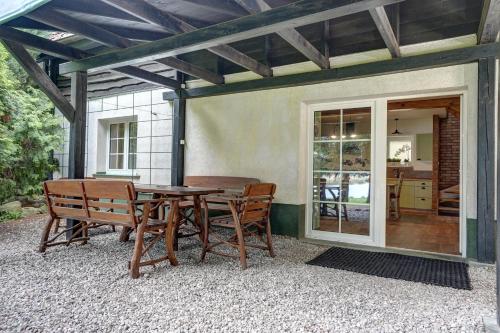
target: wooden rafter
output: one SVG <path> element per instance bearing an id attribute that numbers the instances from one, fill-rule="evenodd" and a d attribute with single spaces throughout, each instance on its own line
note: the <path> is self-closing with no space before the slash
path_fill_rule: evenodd
<path id="1" fill-rule="evenodd" d="M 194 32 L 198 29 L 185 21 L 142 0 L 102 0 L 111 5 L 119 9 L 137 17 L 152 24 L 165 27 L 169 29 L 173 29 L 178 33 Z M 235 49 L 226 45 L 217 45 L 208 49 L 213 53 L 260 75 L 264 77 L 272 76 L 272 70 L 267 66 L 260 63 L 254 59 Z"/>
<path id="2" fill-rule="evenodd" d="M 285 29 L 277 32 L 277 34 L 311 61 L 318 65 L 322 69 L 330 68 L 330 63 L 328 58 L 326 57 L 300 33 L 295 29 L 291 28 L 289 29 Z M 252 14 L 255 14 L 273 9 L 263 0 L 236 0 L 239 4 Z"/>
<path id="3" fill-rule="evenodd" d="M 183 97 L 188 98 L 206 97 L 211 96 L 290 87 L 338 81 L 395 73 L 401 73 L 414 70 L 434 68 L 468 63 L 476 61 L 481 58 L 498 56 L 500 53 L 500 42 L 469 47 L 453 50 L 449 50 L 426 54 L 404 57 L 381 61 L 338 68 L 325 70 L 279 76 L 268 78 L 238 82 L 217 86 L 193 88 L 182 91 Z M 164 99 L 173 99 L 179 96 L 174 93 L 164 94 Z"/>
<path id="4" fill-rule="evenodd" d="M 91 53 L 60 43 L 42 38 L 10 27 L 0 26 L 0 39 L 8 40 L 14 42 L 36 49 L 63 59 L 70 60 L 81 59 L 92 55 Z M 123 66 L 113 69 L 115 71 L 140 80 L 158 85 L 170 87 L 174 89 L 180 88 L 180 84 L 176 81 L 160 75 L 146 71 L 137 67 L 129 66 Z"/>
<path id="5" fill-rule="evenodd" d="M 76 111 L 69 101 L 64 96 L 57 87 L 51 80 L 47 74 L 45 73 L 22 45 L 11 41 L 4 40 L 3 44 L 6 48 L 24 69 L 30 77 L 49 98 L 52 102 L 60 111 L 68 121 L 72 122 L 75 118 Z"/>
<path id="6" fill-rule="evenodd" d="M 139 62 L 150 61 L 168 56 L 173 56 L 197 50 L 216 46 L 254 37 L 265 35 L 288 28 L 293 28 L 309 24 L 315 23 L 364 11 L 380 6 L 401 2 L 403 0 L 340 0 L 333 2 L 329 0 L 301 0 L 288 5 L 275 8 L 268 11 L 232 20 L 160 40 L 136 46 L 124 50 L 110 52 L 85 59 L 67 63 L 60 66 L 61 73 L 67 73 L 80 70 L 92 70 L 115 67 Z M 125 0 L 112 0 L 116 1 L 136 3 L 138 1 Z"/>
<path id="7" fill-rule="evenodd" d="M 84 36 L 105 45 L 113 47 L 125 48 L 134 44 L 134 42 L 92 24 L 75 20 L 60 13 L 56 15 L 50 15 L 50 9 L 44 8 L 42 12 L 35 12 L 31 14 L 32 18 L 57 27 L 63 30 Z M 122 66 L 114 70 L 116 70 L 128 76 L 143 80 L 143 81 L 168 87 L 174 89 L 180 88 L 180 84 L 175 80 L 156 74 L 148 72 L 138 68 L 130 66 Z M 172 68 L 177 69 L 191 75 L 205 79 L 210 82 L 215 83 L 223 82 L 223 78 L 204 69 L 193 65 L 178 59 L 170 61 Z M 162 60 L 168 61 L 168 59 L 158 59 Z"/>
<path id="8" fill-rule="evenodd" d="M 218 14 L 229 15 L 227 16 L 238 17 L 243 16 L 247 14 L 244 10 L 231 0 L 179 0 L 204 10 Z"/>
<path id="9" fill-rule="evenodd" d="M 483 9 L 477 35 L 478 42 L 479 44 L 495 42 L 498 35 L 500 31 L 500 0 L 485 0 L 483 5 Z"/>
<path id="10" fill-rule="evenodd" d="M 399 47 L 399 42 L 393 30 L 385 9 L 383 6 L 378 6 L 380 7 L 373 8 L 369 10 L 370 14 L 378 29 L 389 51 L 393 58 L 402 56 Z"/>

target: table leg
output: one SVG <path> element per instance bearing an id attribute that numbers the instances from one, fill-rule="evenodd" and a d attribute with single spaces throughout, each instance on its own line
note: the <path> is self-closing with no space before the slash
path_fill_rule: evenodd
<path id="1" fill-rule="evenodd" d="M 201 242 L 203 243 L 204 239 L 204 232 L 205 232 L 202 221 L 201 212 L 201 203 L 200 196 L 198 195 L 194 195 L 193 198 L 194 219 L 194 221 L 200 232 L 199 237 Z"/>
<path id="2" fill-rule="evenodd" d="M 166 245 L 166 248 L 169 260 L 172 266 L 177 266 L 178 262 L 176 258 L 174 244 L 176 237 L 177 229 L 177 225 L 179 221 L 180 216 L 179 211 L 179 204 L 178 200 L 175 200 L 170 203 L 170 212 L 169 210 L 167 225 L 165 241 Z"/>

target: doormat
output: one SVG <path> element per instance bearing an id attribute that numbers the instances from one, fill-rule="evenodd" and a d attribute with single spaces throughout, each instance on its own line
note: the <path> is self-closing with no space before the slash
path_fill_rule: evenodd
<path id="1" fill-rule="evenodd" d="M 332 247 L 317 257 L 307 262 L 307 264 L 343 270 L 381 277 L 397 279 L 459 289 L 472 290 L 468 268 L 468 264 L 465 263 L 403 255 L 393 253 L 375 252 L 336 247 Z"/>

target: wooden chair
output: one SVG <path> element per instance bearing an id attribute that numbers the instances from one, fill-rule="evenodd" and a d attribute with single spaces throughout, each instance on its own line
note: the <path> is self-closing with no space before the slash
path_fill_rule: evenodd
<path id="1" fill-rule="evenodd" d="M 231 210 L 232 215 L 232 219 L 209 218 L 208 213 L 208 204 L 206 200 L 203 201 L 205 209 L 205 229 L 202 255 L 200 260 L 204 261 L 207 252 L 230 257 L 237 257 L 239 256 L 216 251 L 213 249 L 220 245 L 226 245 L 238 249 L 240 262 L 242 269 L 247 269 L 247 264 L 246 260 L 247 254 L 246 250 L 248 246 L 268 251 L 271 257 L 275 256 L 272 245 L 271 229 L 269 217 L 273 198 L 276 189 L 276 185 L 271 183 L 262 183 L 260 184 L 252 184 L 245 186 L 244 192 L 240 198 L 231 197 L 226 200 Z M 220 234 L 213 232 L 213 227 L 217 227 L 228 228 L 234 230 L 234 234 L 227 238 Z M 255 236 L 266 245 L 253 244 L 247 243 L 244 238 L 249 236 Z M 217 241 L 214 243 L 210 243 L 209 238 L 210 234 Z M 266 240 L 261 236 L 265 231 Z"/>
<path id="2" fill-rule="evenodd" d="M 149 216 L 166 199 L 142 200 L 137 200 L 137 196 L 132 182 L 121 181 L 71 180 L 56 180 L 44 182 L 44 190 L 50 215 L 42 235 L 39 251 L 44 253 L 48 247 L 80 241 L 84 244 L 88 241 L 88 225 L 94 223 L 127 227 L 136 232 L 135 244 L 132 257 L 129 263 L 129 272 L 132 278 L 139 278 L 139 267 L 147 265 L 152 265 L 168 259 L 168 254 L 154 259 L 150 258 L 149 252 L 154 244 L 164 236 L 167 247 L 167 235 L 171 235 L 175 211 L 177 213 L 178 199 L 168 199 L 174 209 L 170 209 L 167 221 L 153 219 Z M 49 239 L 50 232 L 52 225 L 56 219 L 73 219 L 80 222 L 72 228 L 66 229 Z M 73 228 L 73 236 L 69 240 L 56 242 L 57 238 Z M 146 233 L 154 235 L 153 239 L 146 245 L 144 237 Z M 148 260 L 142 260 L 143 256 L 148 256 Z M 138 213 L 142 206 L 142 214 Z"/>
<path id="3" fill-rule="evenodd" d="M 259 179 L 253 178 L 225 176 L 184 176 L 184 186 L 193 187 L 201 187 L 223 189 L 230 193 L 242 194 L 246 185 L 251 184 L 260 183 Z M 194 216 L 194 206 L 192 200 L 183 200 L 179 202 L 180 214 L 181 219 L 177 225 L 176 235 L 174 247 L 177 249 L 177 239 L 180 238 L 190 237 L 199 233 L 194 229 L 192 228 Z M 228 204 L 227 199 L 218 194 L 205 196 L 209 211 L 227 212 L 225 217 L 230 217 L 231 211 Z"/>
<path id="4" fill-rule="evenodd" d="M 397 185 L 396 184 L 395 191 L 390 193 L 389 196 L 389 215 L 395 220 L 399 220 L 401 215 L 400 210 L 400 197 L 404 176 L 404 172 L 400 172 Z"/>

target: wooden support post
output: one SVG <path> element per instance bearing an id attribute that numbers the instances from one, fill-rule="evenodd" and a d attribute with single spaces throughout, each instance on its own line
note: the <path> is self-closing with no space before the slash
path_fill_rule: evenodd
<path id="1" fill-rule="evenodd" d="M 477 243 L 478 261 L 483 262 L 494 262 L 495 258 L 494 239 L 495 241 L 494 233 L 495 229 L 494 220 L 494 170 L 495 166 L 494 162 L 495 118 L 495 57 L 479 58 L 478 65 L 478 110 L 477 145 Z"/>
<path id="2" fill-rule="evenodd" d="M 81 179 L 85 178 L 85 160 L 86 126 L 87 96 L 87 72 L 82 72 L 77 72 L 71 74 L 71 102 L 75 110 L 75 116 L 74 121 L 70 123 L 69 161 L 68 170 L 68 178 L 73 179 Z M 68 228 L 73 226 L 79 223 L 79 221 L 73 220 L 67 220 L 67 224 Z M 73 235 L 73 230 L 69 230 L 66 235 L 67 239 L 70 239 Z"/>
<path id="3" fill-rule="evenodd" d="M 500 175 L 500 145 L 498 144 L 500 137 L 500 121 L 498 121 L 500 118 L 500 66 L 497 66 L 497 79 L 498 77 L 497 85 L 498 91 L 497 100 L 497 129 L 496 133 L 497 147 L 497 158 L 496 163 L 497 173 L 497 184 L 496 207 L 497 212 L 496 245 L 496 258 L 500 258 L 500 229 L 498 226 L 498 222 L 500 215 L 500 197 L 499 193 L 500 185 L 500 178 L 498 175 Z M 497 326 L 500 331 L 500 260 L 496 259 L 496 291 L 497 303 L 496 320 Z"/>
<path id="4" fill-rule="evenodd" d="M 184 151 L 185 129 L 185 115 L 186 99 L 179 94 L 180 98 L 173 99 L 173 141 L 171 167 L 171 184 L 175 186 L 179 186 L 183 185 L 184 171 Z"/>

